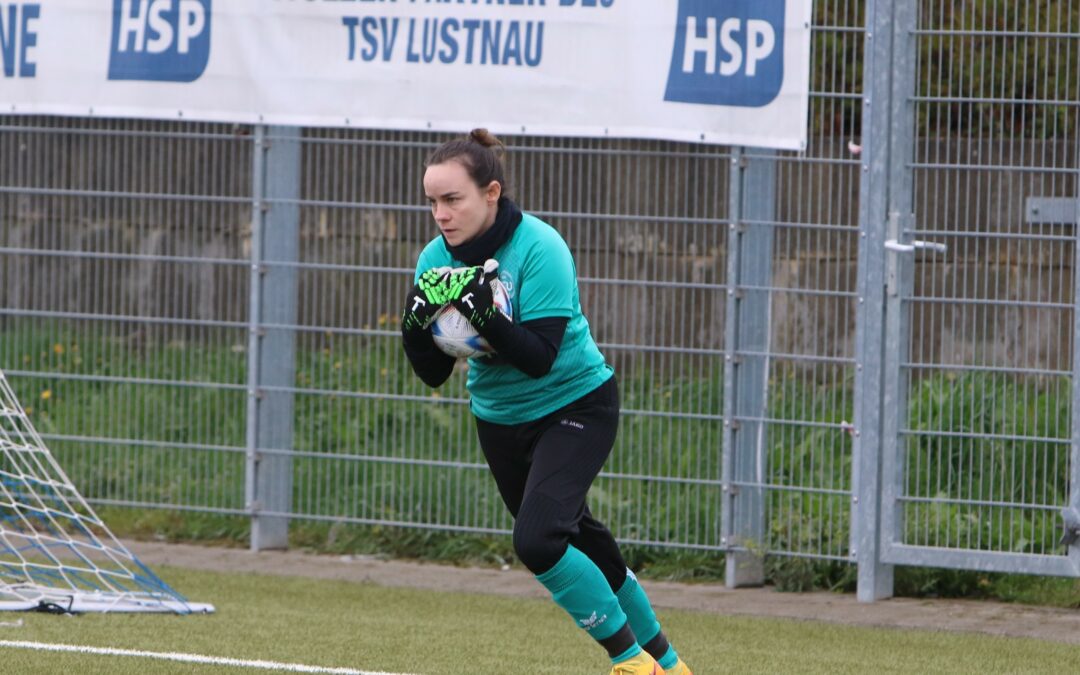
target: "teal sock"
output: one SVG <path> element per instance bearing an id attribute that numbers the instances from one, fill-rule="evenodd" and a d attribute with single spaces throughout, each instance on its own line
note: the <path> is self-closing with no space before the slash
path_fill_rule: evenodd
<path id="1" fill-rule="evenodd" d="M 678 662 L 678 656 L 673 646 L 670 646 L 663 657 L 657 660 L 661 667 L 666 670 L 673 669 Z"/>
<path id="2" fill-rule="evenodd" d="M 626 651 L 611 659 L 613 664 L 621 663 L 640 654 L 642 650 L 640 646 L 636 643 L 626 650 Z"/>
<path id="3" fill-rule="evenodd" d="M 637 638 L 639 644 L 644 645 L 654 638 L 659 633 L 661 628 L 654 611 L 648 598 L 632 571 L 628 569 L 625 582 L 616 594 L 620 605 L 627 616 L 632 630 Z"/>
<path id="4" fill-rule="evenodd" d="M 637 638 L 639 645 L 645 645 L 660 633 L 661 627 L 649 600 L 632 571 L 628 569 L 626 580 L 616 595 L 620 605 L 627 616 L 631 628 Z M 674 667 L 678 661 L 678 655 L 671 645 L 662 657 L 657 659 L 661 667 L 666 669 Z"/>
<path id="5" fill-rule="evenodd" d="M 595 640 L 602 640 L 612 636 L 626 624 L 627 617 L 599 568 L 583 552 L 569 545 L 566 553 L 551 569 L 537 576 L 538 581 L 548 589 L 556 603 L 561 607 Z"/>

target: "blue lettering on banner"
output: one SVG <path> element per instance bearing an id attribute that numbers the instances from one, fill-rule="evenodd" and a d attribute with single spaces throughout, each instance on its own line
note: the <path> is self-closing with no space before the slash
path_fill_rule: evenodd
<path id="1" fill-rule="evenodd" d="M 112 40 L 108 80 L 133 80 L 191 82 L 199 78 L 205 70 L 209 59 L 211 27 L 211 0 L 113 0 Z"/>
<path id="2" fill-rule="evenodd" d="M 536 67 L 540 65 L 543 55 L 544 22 L 540 21 L 492 20 L 444 18 L 411 18 L 407 19 L 366 16 L 362 17 L 342 17 L 342 23 L 348 31 L 347 48 L 347 60 L 368 62 L 377 61 L 389 62 L 395 58 L 395 45 L 400 44 L 404 63 L 437 63 L 448 64 L 458 62 L 468 64 Z"/>
<path id="3" fill-rule="evenodd" d="M 665 97 L 666 101 L 716 105 L 759 107 L 769 104 L 778 96 L 783 82 L 785 0 L 679 0 L 678 17 L 674 47 Z"/>
<path id="4" fill-rule="evenodd" d="M 600 6 L 606 8 L 611 7 L 615 0 L 580 0 L 581 6 L 584 7 L 593 7 Z M 579 0 L 560 0 L 560 6 L 574 6 Z"/>
<path id="5" fill-rule="evenodd" d="M 36 62 L 32 60 L 31 48 L 36 47 L 38 35 L 35 24 L 41 15 L 41 7 L 38 3 L 16 4 L 0 4 L 0 58 L 3 64 L 3 74 L 5 78 L 36 78 Z"/>

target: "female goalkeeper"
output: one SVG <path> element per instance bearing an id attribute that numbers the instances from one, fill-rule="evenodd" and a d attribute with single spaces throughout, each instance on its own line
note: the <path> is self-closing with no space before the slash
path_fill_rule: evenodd
<path id="1" fill-rule="evenodd" d="M 520 560 L 582 629 L 607 650 L 613 664 L 612 675 L 690 675 L 690 671 L 669 643 L 642 588 L 628 568 L 610 531 L 589 512 L 586 495 L 613 447 L 619 419 L 618 392 L 613 372 L 594 342 L 580 307 L 574 260 L 564 240 L 550 225 L 524 212 L 506 196 L 501 143 L 485 129 L 476 129 L 464 138 L 445 143 L 428 158 L 422 184 L 440 234 L 422 250 L 402 317 L 403 346 L 416 374 L 432 388 L 447 381 L 455 361 L 435 347 L 429 328 L 438 310 L 450 303 L 462 313 L 497 352 L 491 356 L 471 359 L 467 383 L 479 441 L 504 502 L 514 517 L 513 546 Z M 490 282 L 496 274 L 512 299 L 513 322 L 495 308 Z M 497 271 L 485 273 L 483 264 L 492 258 L 498 262 Z"/>

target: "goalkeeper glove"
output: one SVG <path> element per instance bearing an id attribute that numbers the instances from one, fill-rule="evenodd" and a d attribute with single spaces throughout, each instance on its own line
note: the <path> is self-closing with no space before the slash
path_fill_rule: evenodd
<path id="1" fill-rule="evenodd" d="M 408 294 L 402 316 L 402 326 L 405 331 L 427 330 L 438 313 L 449 301 L 449 292 L 450 268 L 432 268 L 422 273 L 417 282 Z"/>
<path id="2" fill-rule="evenodd" d="M 495 302 L 492 284 L 497 281 L 498 261 L 489 258 L 482 266 L 472 267 L 453 275 L 450 285 L 452 291 L 450 295 L 450 303 L 482 334 L 489 321 L 499 313 Z"/>

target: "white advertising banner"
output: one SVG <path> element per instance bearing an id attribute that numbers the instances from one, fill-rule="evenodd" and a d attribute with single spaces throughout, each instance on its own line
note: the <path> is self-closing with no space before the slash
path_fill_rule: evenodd
<path id="1" fill-rule="evenodd" d="M 32 0 L 0 2 L 0 108 L 3 112 L 185 119 L 290 125 L 460 131 L 483 125 L 496 132 L 570 136 L 653 138 L 790 149 L 805 148 L 808 106 L 811 0 Z"/>

